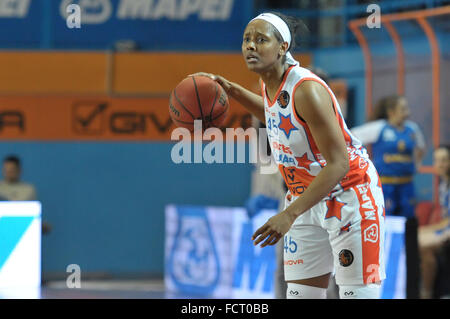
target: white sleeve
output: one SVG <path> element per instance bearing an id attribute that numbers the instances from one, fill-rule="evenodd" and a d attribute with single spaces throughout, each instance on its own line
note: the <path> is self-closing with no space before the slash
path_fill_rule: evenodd
<path id="1" fill-rule="evenodd" d="M 423 134 L 420 128 L 416 123 L 411 121 L 407 121 L 406 124 L 407 125 L 412 128 L 415 134 L 415 138 L 416 144 L 417 147 L 423 150 L 425 150 L 426 146 L 425 145 L 425 139 Z"/>
<path id="2" fill-rule="evenodd" d="M 352 134 L 354 134 L 356 138 L 360 140 L 363 145 L 371 144 L 377 141 L 378 139 L 382 129 L 385 124 L 385 120 L 377 120 L 375 121 L 369 122 L 353 128 L 351 130 Z"/>

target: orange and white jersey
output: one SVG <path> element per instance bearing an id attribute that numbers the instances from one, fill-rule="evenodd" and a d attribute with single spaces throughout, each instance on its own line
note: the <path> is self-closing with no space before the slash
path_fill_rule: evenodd
<path id="1" fill-rule="evenodd" d="M 337 99 L 326 83 L 316 75 L 307 69 L 297 66 L 290 66 L 285 74 L 281 85 L 272 102 L 267 95 L 265 84 L 261 81 L 262 94 L 264 103 L 267 133 L 273 155 L 287 186 L 293 196 L 300 196 L 327 163 L 318 149 L 307 123 L 301 119 L 295 110 L 294 94 L 297 87 L 304 81 L 310 80 L 318 82 L 326 88 L 332 98 L 334 110 L 346 142 L 350 163 L 350 169 L 348 173 L 333 190 L 330 195 L 337 194 L 361 183 L 367 170 L 369 162 L 367 152 L 358 139 L 352 135 L 343 118 Z"/>

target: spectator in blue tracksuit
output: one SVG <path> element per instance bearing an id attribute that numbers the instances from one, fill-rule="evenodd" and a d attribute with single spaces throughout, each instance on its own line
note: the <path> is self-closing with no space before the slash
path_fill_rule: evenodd
<path id="1" fill-rule="evenodd" d="M 425 153 L 425 144 L 423 135 L 417 124 L 407 119 L 410 113 L 406 98 L 402 96 L 388 96 L 380 100 L 375 110 L 375 120 L 352 129 L 352 133 L 361 140 L 364 145 L 371 144 L 372 146 L 373 160 L 381 178 L 386 207 L 386 215 L 393 215 L 404 216 L 409 218 L 415 216 L 414 210 L 415 206 L 415 194 L 413 180 L 413 176 Z"/>

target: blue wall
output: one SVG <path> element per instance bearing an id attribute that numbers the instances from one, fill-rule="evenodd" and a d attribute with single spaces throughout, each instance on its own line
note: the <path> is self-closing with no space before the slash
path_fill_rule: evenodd
<path id="1" fill-rule="evenodd" d="M 164 237 L 164 208 L 168 203 L 205 205 L 241 206 L 249 195 L 251 166 L 247 164 L 175 164 L 171 161 L 170 154 L 173 143 L 82 143 L 2 142 L 0 148 L 0 157 L 13 153 L 19 155 L 23 162 L 23 180 L 36 185 L 39 199 L 43 205 L 43 219 L 53 226 L 53 231 L 42 239 L 43 273 L 64 273 L 68 264 L 79 264 L 83 272 L 105 271 L 114 275 L 149 274 L 163 275 Z"/>

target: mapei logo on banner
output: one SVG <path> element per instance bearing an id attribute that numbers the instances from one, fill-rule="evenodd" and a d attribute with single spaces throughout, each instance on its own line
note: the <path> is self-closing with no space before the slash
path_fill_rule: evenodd
<path id="1" fill-rule="evenodd" d="M 275 246 L 267 246 L 263 248 L 259 246 L 254 246 L 251 237 L 255 230 L 265 223 L 271 217 L 278 212 L 274 210 L 263 210 L 251 219 L 244 208 L 242 210 L 233 214 L 233 230 L 232 228 L 234 250 L 233 255 L 235 260 L 233 270 L 233 285 L 232 297 L 241 299 L 252 298 L 260 298 L 269 299 L 274 298 L 275 294 L 274 289 L 274 281 L 276 266 L 276 261 Z M 288 245 L 288 249 L 295 249 L 292 240 Z"/>
<path id="2" fill-rule="evenodd" d="M 70 5 L 78 5 L 81 10 L 81 24 L 101 24 L 106 22 L 113 17 L 122 20 L 156 20 L 165 18 L 171 20 L 185 20 L 194 14 L 198 15 L 198 20 L 227 20 L 230 18 L 234 0 L 220 0 L 222 1 L 209 0 L 138 0 L 61 0 L 59 9 L 61 17 L 65 19 L 69 18 L 69 13 L 67 9 Z M 115 13 L 113 7 L 117 8 Z"/>
<path id="3" fill-rule="evenodd" d="M 31 1 L 32 0 L 0 0 L 0 18 L 25 18 L 28 14 Z"/>
<path id="4" fill-rule="evenodd" d="M 112 4 L 110 0 L 77 0 L 79 1 L 71 0 L 63 0 L 60 4 L 60 13 L 63 18 L 66 19 L 69 17 L 70 12 L 68 12 L 67 8 L 72 5 L 78 5 L 81 9 L 80 16 L 82 24 L 100 24 L 106 22 L 111 16 L 113 12 Z"/>

